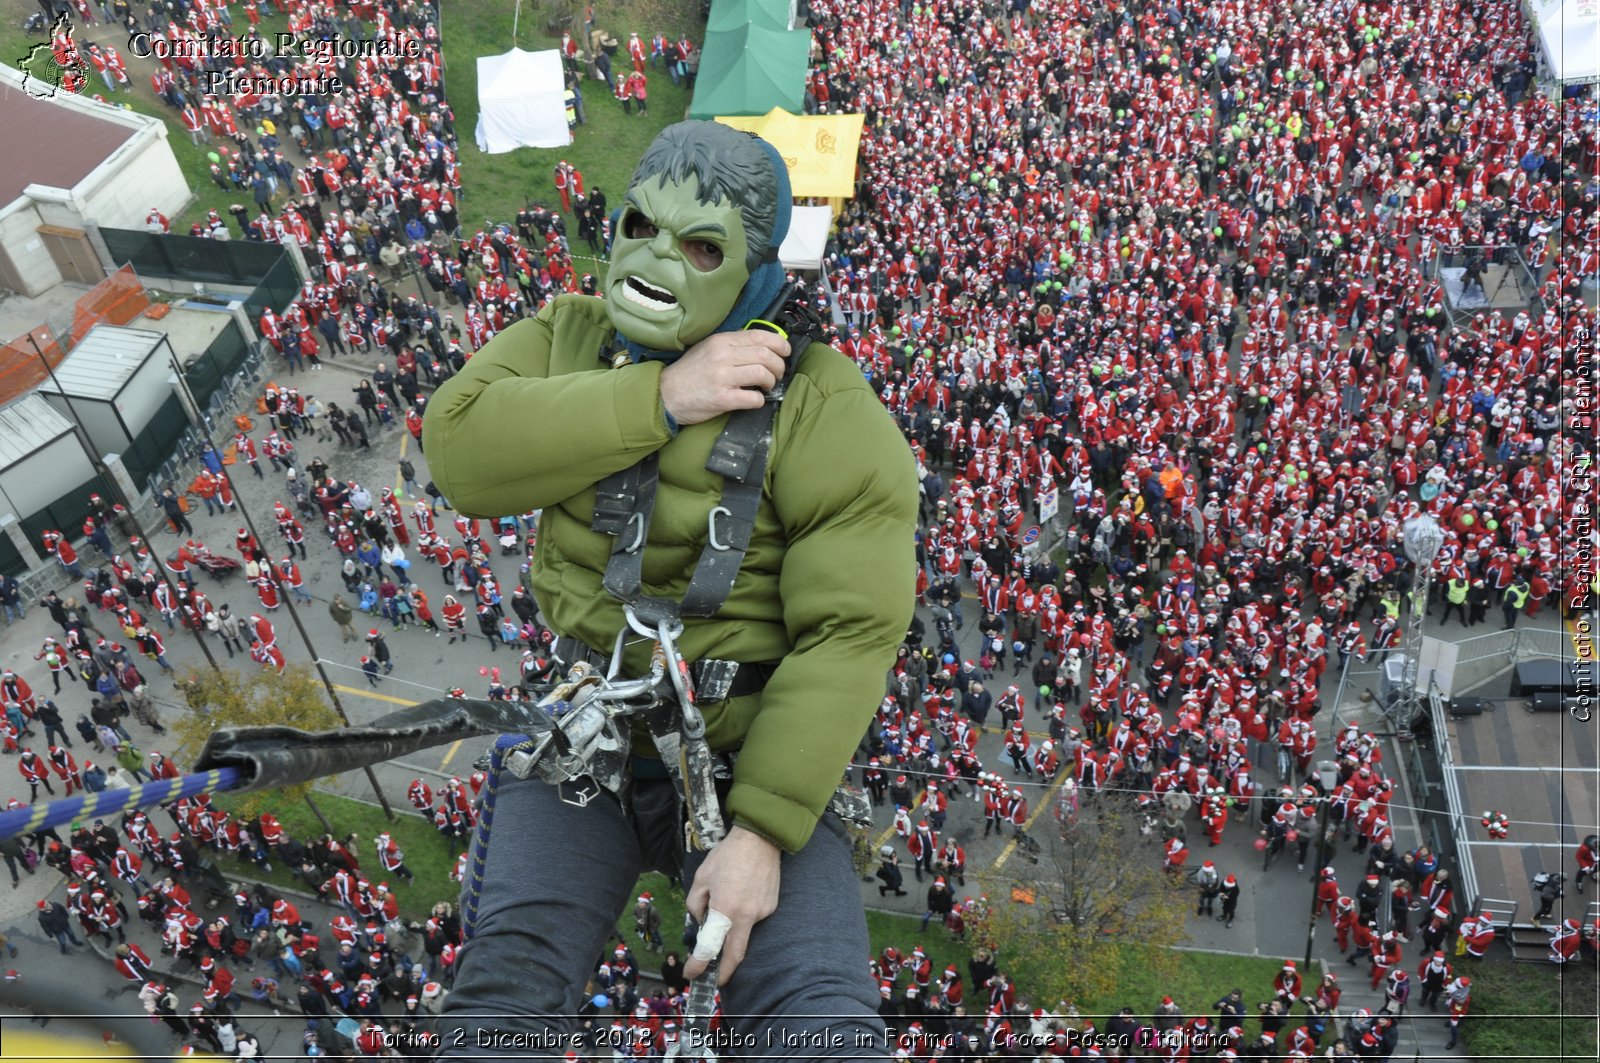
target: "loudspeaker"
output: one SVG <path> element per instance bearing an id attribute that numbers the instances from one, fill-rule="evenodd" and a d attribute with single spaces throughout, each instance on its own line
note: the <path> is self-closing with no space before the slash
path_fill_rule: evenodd
<path id="1" fill-rule="evenodd" d="M 1455 718 L 1480 715 L 1493 709 L 1494 705 L 1490 700 L 1478 697 L 1467 697 L 1452 701 L 1449 710 L 1451 716 Z"/>
<path id="2" fill-rule="evenodd" d="M 1564 710 L 1564 699 L 1561 691 L 1540 691 L 1533 694 L 1529 702 L 1531 712 L 1559 712 Z"/>

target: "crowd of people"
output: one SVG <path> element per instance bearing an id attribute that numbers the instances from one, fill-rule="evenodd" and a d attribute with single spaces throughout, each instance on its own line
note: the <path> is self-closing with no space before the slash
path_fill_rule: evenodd
<path id="1" fill-rule="evenodd" d="M 305 843 L 289 835 L 270 811 L 247 817 L 231 814 L 202 795 L 162 807 L 176 829 L 166 836 L 147 810 L 125 811 L 115 825 L 103 819 L 76 825 L 66 841 L 52 829 L 3 843 L 8 865 L 17 853 L 31 875 L 40 862 L 65 878 L 65 899 L 37 902 L 38 926 L 64 957 L 94 941 L 154 1021 L 164 1023 L 179 1042 L 230 1058 L 262 1056 L 261 1040 L 250 1029 L 292 1008 L 306 1019 L 301 1042 L 305 1055 L 432 1054 L 434 1022 L 448 992 L 461 931 L 452 904 L 440 903 L 423 923 L 402 919 L 396 889 L 362 875 L 356 835 L 325 835 Z M 325 922 L 304 916 L 292 895 L 265 885 L 229 885 L 226 873 L 271 871 L 274 863 L 293 870 L 296 889 L 318 894 L 336 913 Z M 378 873 L 414 884 L 395 840 L 383 833 L 373 840 Z M 147 768 L 153 778 L 174 777 L 178 769 L 168 758 L 152 753 Z M 355 1019 L 359 1028 L 345 1036 L 336 1033 L 339 1019 Z M 246 1002 L 261 1006 L 248 1015 L 241 1011 Z"/>
<path id="2" fill-rule="evenodd" d="M 1178 7 L 946 0 L 915 4 L 810 2 L 819 58 L 808 88 L 811 110 L 866 113 L 856 197 L 844 205 L 827 265 L 844 323 L 830 341 L 862 366 L 919 459 L 923 491 L 921 605 L 858 767 L 941 922 L 960 935 L 979 901 L 965 897 L 964 831 L 1018 833 L 1058 775 L 1055 815 L 1121 790 L 1151 815 L 1150 858 L 1177 872 L 1191 867 L 1189 831 L 1218 844 L 1230 819 L 1303 864 L 1320 864 L 1319 817 L 1367 854 L 1367 875 L 1351 889 L 1327 873 L 1317 895 L 1340 946 L 1396 1008 L 1337 1026 L 1338 984 L 1282 993 L 1260 1034 L 1223 1045 L 1240 1058 L 1387 1057 L 1409 992 L 1449 1006 L 1452 1044 L 1471 997 L 1465 966 L 1494 940 L 1494 920 L 1466 910 L 1432 852 L 1395 850 L 1381 747 L 1358 727 L 1337 737 L 1334 779 L 1314 771 L 1324 675 L 1396 648 L 1409 610 L 1441 609 L 1474 626 L 1498 609 L 1507 627 L 1591 594 L 1596 576 L 1578 537 L 1558 533 L 1572 499 L 1592 499 L 1592 429 L 1573 420 L 1574 336 L 1593 334 L 1584 288 L 1600 271 L 1593 103 L 1535 90 L 1537 55 L 1520 8 L 1465 0 L 1253 9 L 1225 1 Z M 524 652 L 516 677 L 493 669 L 489 696 L 515 698 L 549 671 L 548 637 L 520 580 L 506 608 L 489 558 L 533 549 L 531 514 L 439 526 L 439 504 L 401 463 L 411 510 L 388 488 L 377 496 L 294 452 L 309 437 L 365 449 L 372 431 L 405 425 L 420 448 L 424 385 L 443 381 L 497 332 L 558 294 L 596 288 L 574 265 L 563 212 L 531 204 L 511 222 L 462 235 L 454 117 L 441 89 L 436 9 L 432 5 L 289 5 L 301 29 L 415 41 L 421 61 L 356 60 L 342 99 L 205 98 L 194 63 L 164 62 L 152 86 L 215 151 L 218 186 L 252 193 L 258 209 L 233 212 L 241 238 L 297 238 L 319 272 L 287 310 L 258 322 L 289 373 L 353 349 L 387 357 L 344 409 L 274 385 L 258 409 L 271 429 L 260 446 L 241 428 L 235 459 L 260 475 L 258 449 L 287 477 L 276 515 L 285 560 L 241 530 L 237 548 L 261 605 L 249 620 L 231 619 L 183 577 L 211 553 L 198 543 L 179 551 L 171 601 L 144 543 L 110 560 L 86 594 L 159 667 L 165 654 L 146 617 L 187 623 L 281 670 L 271 613 L 298 585 L 309 519 L 342 556 L 346 593 L 328 604 L 347 639 L 360 639 L 353 614 Z M 1067 1008 L 1035 1014 L 994 964 L 942 971 L 919 948 L 873 959 L 909 1057 L 1020 1055 L 1065 1030 Z M 62 641 L 40 652 L 55 678 L 88 655 L 104 700 L 138 707 L 126 652 L 87 631 L 90 613 L 68 599 Z M 596 973 L 624 1027 L 649 1027 L 652 1052 L 670 1043 L 675 991 L 640 999 L 632 953 Z M 1449 319 L 1490 262 L 1532 275 L 1527 306 Z M 592 252 L 607 240 L 604 194 L 563 163 L 555 188 Z M 1444 528 L 1429 601 L 1418 601 L 1401 528 L 1424 513 Z M 170 39 L 231 31 L 227 4 L 192 4 L 184 20 L 147 16 Z M 1239 880 L 1202 861 L 1199 906 L 1232 924 Z M 1051 557 L 1022 551 L 1024 532 L 1048 504 L 1068 529 Z M 689 50 L 632 36 L 628 63 L 640 77 L 657 53 L 676 80 Z M 1565 923 L 1552 936 L 1552 959 L 1593 956 L 1596 928 Z M 472 803 L 418 804 L 448 838 L 464 837 Z M 215 454 L 191 491 L 221 511 L 233 505 Z M 435 613 L 405 548 L 438 565 L 448 588 Z M 400 298 L 391 285 L 412 260 L 435 299 Z M 364 665 L 375 686 L 393 665 L 377 626 Z M 976 750 L 995 713 L 1006 763 L 984 765 Z M 1168 1002 L 1148 1020 L 1162 1030 L 1208 1023 Z M 898 849 L 879 868 L 884 894 L 904 889 Z M 76 578 L 73 544 L 59 533 L 47 546 Z M 956 645 L 969 618 L 983 635 L 976 656 Z M 1213 1007 L 1220 1035 L 1244 1007 Z M 1596 855 L 1579 846 L 1579 886 Z"/>

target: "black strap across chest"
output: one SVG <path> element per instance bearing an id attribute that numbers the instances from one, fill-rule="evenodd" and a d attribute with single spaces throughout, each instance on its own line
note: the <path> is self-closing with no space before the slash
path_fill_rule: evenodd
<path id="1" fill-rule="evenodd" d="M 614 597 L 631 607 L 646 624 L 679 617 L 712 617 L 730 594 L 752 536 L 764 482 L 776 414 L 798 361 L 812 340 L 809 332 L 790 332 L 791 353 L 786 362 L 786 373 L 759 408 L 732 412 L 713 447 L 704 468 L 724 478 L 720 502 L 708 512 L 706 540 L 682 602 L 642 593 L 642 564 L 659 484 L 659 450 L 630 467 L 607 477 L 598 484 L 592 531 L 613 535 L 613 549 L 603 576 L 603 586 Z"/>

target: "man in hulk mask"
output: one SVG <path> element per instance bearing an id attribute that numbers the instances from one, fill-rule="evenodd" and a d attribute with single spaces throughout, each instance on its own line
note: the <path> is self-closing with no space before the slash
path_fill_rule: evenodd
<path id="1" fill-rule="evenodd" d="M 687 663 L 738 662 L 731 686 L 717 702 L 701 696 L 709 746 L 732 771 L 719 789 L 727 836 L 708 853 L 686 851 L 682 804 L 645 731 L 633 726 L 630 794 L 573 806 L 548 783 L 502 775 L 472 924 L 443 1024 L 442 1055 L 494 1052 L 501 1033 L 567 1030 L 641 870 L 682 871 L 695 919 L 726 931 L 719 970 L 725 1011 L 746 1035 L 763 1024 L 803 1038 L 800 1049 L 761 1035 L 740 1053 L 857 1056 L 882 1033 L 877 992 L 865 972 L 868 942 L 846 835 L 828 804 L 878 702 L 914 605 L 916 485 L 912 458 L 891 420 L 850 360 L 817 342 L 792 357 L 784 335 L 744 327 L 773 308 L 785 281 L 776 252 L 787 230 L 792 198 L 781 157 L 761 139 L 712 122 L 686 122 L 666 128 L 645 151 L 618 215 L 604 299 L 565 295 L 495 338 L 429 402 L 424 428 L 433 477 L 457 511 L 482 518 L 542 509 L 532 579 L 562 659 L 601 662 L 625 625 L 623 600 L 681 602 L 684 628 L 676 643 Z M 775 409 L 753 473 L 733 477 L 758 484 L 743 519 L 713 451 L 735 411 Z M 652 643 L 634 637 L 624 653 L 624 676 L 648 674 Z M 720 575 L 728 543 L 749 542 Z M 499 1050 L 515 1054 L 541 1042 L 527 1038 Z M 697 957 L 684 971 L 692 979 L 707 966 Z"/>

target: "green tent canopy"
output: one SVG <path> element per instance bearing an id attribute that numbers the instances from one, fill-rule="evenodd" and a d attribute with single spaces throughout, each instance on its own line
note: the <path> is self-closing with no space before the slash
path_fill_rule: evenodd
<path id="1" fill-rule="evenodd" d="M 716 0 L 709 12 L 706 29 L 707 35 L 736 30 L 747 24 L 775 31 L 786 31 L 790 29 L 790 0 Z"/>
<path id="2" fill-rule="evenodd" d="M 720 115 L 763 115 L 775 107 L 795 113 L 802 111 L 809 60 L 811 33 L 807 30 L 773 30 L 746 22 L 738 28 L 706 35 L 689 117 L 706 120 Z"/>

